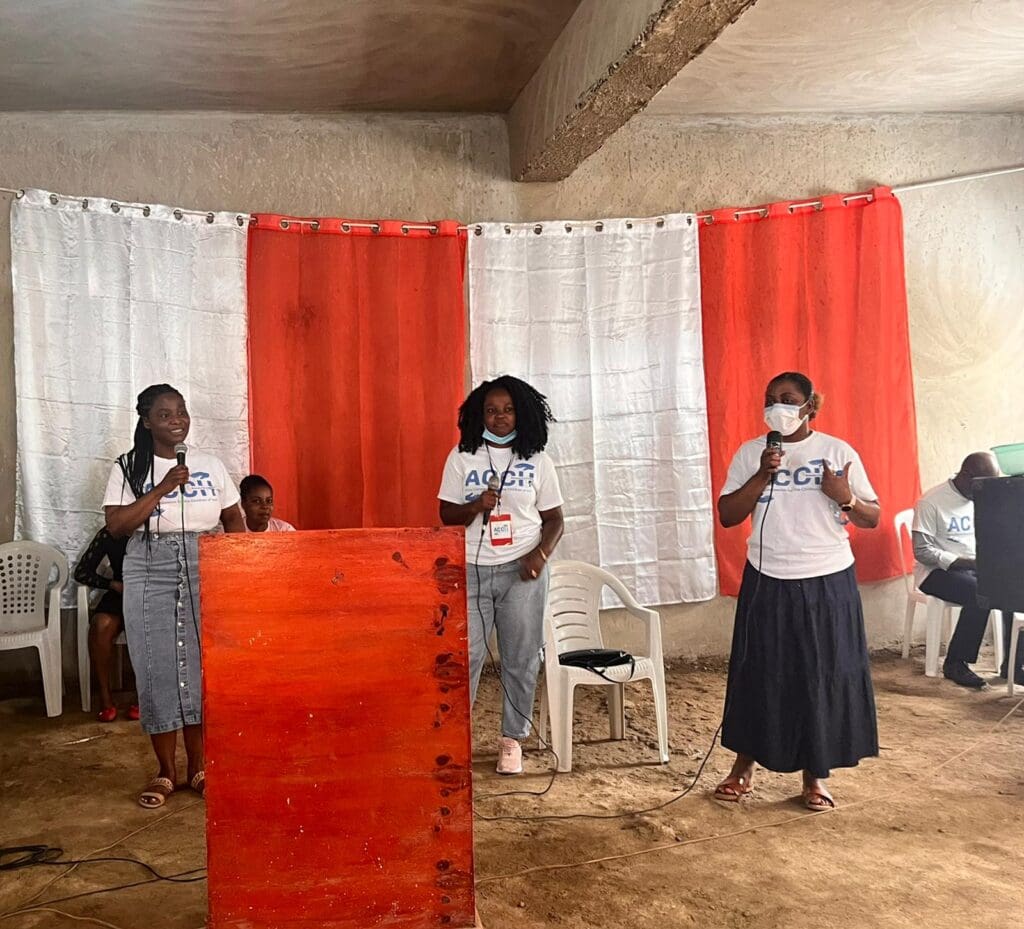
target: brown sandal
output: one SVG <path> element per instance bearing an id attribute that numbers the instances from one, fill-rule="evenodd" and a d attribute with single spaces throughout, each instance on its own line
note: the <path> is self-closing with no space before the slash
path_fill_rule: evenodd
<path id="1" fill-rule="evenodd" d="M 741 776 L 729 776 L 716 787 L 713 795 L 714 799 L 726 802 L 738 803 L 743 797 L 752 792 L 751 779 Z"/>
<path id="2" fill-rule="evenodd" d="M 205 796 L 205 771 L 201 770 L 194 775 L 189 784 L 190 787 L 202 797 Z"/>
<path id="3" fill-rule="evenodd" d="M 147 786 L 140 794 L 138 798 L 138 804 L 142 807 L 148 809 L 158 809 L 164 805 L 168 796 L 175 791 L 175 785 L 170 779 L 158 776 L 152 779 Z"/>
<path id="4" fill-rule="evenodd" d="M 814 812 L 824 812 L 836 809 L 836 804 L 833 798 L 827 791 L 815 789 L 804 789 L 801 796 L 802 803 L 807 810 Z"/>

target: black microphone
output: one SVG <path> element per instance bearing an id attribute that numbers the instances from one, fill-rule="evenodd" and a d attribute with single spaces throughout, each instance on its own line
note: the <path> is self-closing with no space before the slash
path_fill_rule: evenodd
<path id="1" fill-rule="evenodd" d="M 174 448 L 177 460 L 177 466 L 184 466 L 186 462 L 186 455 L 189 447 L 184 443 L 177 443 Z M 185 489 L 185 485 L 183 484 L 179 486 L 183 492 Z"/>
<path id="2" fill-rule="evenodd" d="M 488 491 L 498 492 L 500 488 L 500 480 L 496 474 L 492 473 L 487 483 L 487 487 Z M 483 513 L 483 525 L 487 526 L 490 514 L 490 509 L 485 509 Z"/>
<path id="3" fill-rule="evenodd" d="M 783 447 L 783 438 L 780 432 L 773 430 L 768 433 L 766 439 L 766 447 L 781 452 Z M 775 483 L 777 475 L 774 471 L 771 475 L 771 483 Z"/>

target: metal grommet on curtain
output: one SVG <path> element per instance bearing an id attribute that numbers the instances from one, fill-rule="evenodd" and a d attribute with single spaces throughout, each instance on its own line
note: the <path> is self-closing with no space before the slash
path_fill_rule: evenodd
<path id="1" fill-rule="evenodd" d="M 632 226 L 634 225 L 632 221 L 626 221 L 625 226 L 626 230 L 630 230 L 634 227 Z"/>
<path id="2" fill-rule="evenodd" d="M 536 224 L 533 229 L 534 233 L 538 235 L 542 233 L 543 228 L 542 224 Z"/>
<path id="3" fill-rule="evenodd" d="M 787 208 L 789 214 L 793 214 L 794 212 L 794 205 L 790 204 Z"/>
<path id="4" fill-rule="evenodd" d="M 408 226 L 403 224 L 401 227 L 401 231 L 403 235 L 408 235 L 409 230 Z"/>
<path id="5" fill-rule="evenodd" d="M 693 217 L 691 216 L 687 216 L 687 226 L 691 226 L 693 222 Z"/>
<path id="6" fill-rule="evenodd" d="M 566 223 L 564 227 L 564 228 L 567 233 L 571 233 L 573 228 L 570 223 Z"/>
<path id="7" fill-rule="evenodd" d="M 215 220 L 215 214 L 212 212 L 208 212 L 206 215 L 206 222 L 212 224 Z"/>
<path id="8" fill-rule="evenodd" d="M 119 213 L 121 208 L 119 203 L 115 202 L 112 202 L 110 207 L 113 213 Z"/>
<path id="9" fill-rule="evenodd" d="M 715 218 L 709 214 L 703 217 L 703 222 L 708 225 L 713 224 Z"/>
<path id="10" fill-rule="evenodd" d="M 52 205 L 58 205 L 59 199 L 56 194 L 50 193 L 49 200 Z"/>
<path id="11" fill-rule="evenodd" d="M 175 209 L 173 213 L 175 219 L 180 220 L 183 218 L 183 211 L 180 209 Z"/>
<path id="12" fill-rule="evenodd" d="M 288 220 L 282 219 L 280 222 L 280 227 L 284 230 L 290 229 L 290 224 Z"/>
<path id="13" fill-rule="evenodd" d="M 149 217 L 151 214 L 151 210 L 150 206 L 146 205 L 142 209 L 142 213 L 144 217 Z"/>
<path id="14" fill-rule="evenodd" d="M 482 235 L 483 230 L 481 225 L 477 224 L 474 228 L 474 235 L 478 236 Z"/>
<path id="15" fill-rule="evenodd" d="M 439 234 L 439 227 L 436 225 L 431 225 L 428 231 L 430 236 L 435 236 Z M 478 232 L 475 234 L 479 234 L 479 230 Z"/>
<path id="16" fill-rule="evenodd" d="M 310 223 L 312 231 L 318 231 L 320 227 L 319 221 L 314 221 Z"/>
<path id="17" fill-rule="evenodd" d="M 659 228 L 663 228 L 665 224 L 665 222 L 664 218 L 660 217 L 659 217 L 656 222 L 656 227 Z"/>
<path id="18" fill-rule="evenodd" d="M 371 230 L 374 235 L 376 235 L 380 233 L 380 228 L 379 224 L 374 224 L 373 223 L 372 228 Z"/>
<path id="19" fill-rule="evenodd" d="M 511 226 L 507 224 L 504 227 L 504 232 L 507 234 L 511 234 Z"/>
<path id="20" fill-rule="evenodd" d="M 87 198 L 83 198 L 81 202 L 81 206 L 83 210 L 88 210 L 89 204 L 89 202 Z"/>
<path id="21" fill-rule="evenodd" d="M 244 227 L 245 220 L 243 216 L 239 214 L 236 217 L 236 222 L 239 227 Z M 250 220 L 255 224 L 256 218 L 254 217 Z"/>
<path id="22" fill-rule="evenodd" d="M 595 223 L 595 231 L 599 232 L 603 232 L 604 228 L 603 222 L 599 221 Z"/>
<path id="23" fill-rule="evenodd" d="M 347 233 L 351 231 L 351 226 L 347 223 L 342 223 L 341 225 L 341 229 L 342 231 Z"/>
<path id="24" fill-rule="evenodd" d="M 733 213 L 733 217 L 734 221 L 738 222 L 740 214 L 738 210 Z"/>
<path id="25" fill-rule="evenodd" d="M 815 212 L 816 211 L 821 211 L 823 208 L 823 204 L 821 201 L 817 201 L 814 205 Z"/>

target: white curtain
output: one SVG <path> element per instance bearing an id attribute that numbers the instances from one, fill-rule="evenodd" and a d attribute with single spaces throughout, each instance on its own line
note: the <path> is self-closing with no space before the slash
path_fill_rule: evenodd
<path id="1" fill-rule="evenodd" d="M 72 199 L 30 189 L 12 204 L 11 224 L 17 406 L 17 536 L 57 545 L 73 563 L 102 522 L 101 499 L 113 460 L 130 447 L 136 421 L 135 396 L 149 384 L 167 382 L 182 391 L 193 418 L 188 444 L 220 456 L 236 480 L 247 472 L 249 458 L 246 339 L 246 215 L 232 214 L 191 214 L 160 206 L 128 208 L 100 198 Z"/>
<path id="2" fill-rule="evenodd" d="M 565 500 L 566 532 L 557 557 L 595 563 L 619 576 L 643 604 L 689 602 L 714 597 L 717 585 L 712 536 L 712 511 L 702 346 L 697 226 L 693 215 L 671 215 L 659 220 L 615 220 L 512 225 L 483 223 L 479 234 L 469 235 L 469 279 L 471 361 L 474 383 L 505 373 L 523 378 L 547 395 L 556 419 L 549 448 L 557 466 Z"/>

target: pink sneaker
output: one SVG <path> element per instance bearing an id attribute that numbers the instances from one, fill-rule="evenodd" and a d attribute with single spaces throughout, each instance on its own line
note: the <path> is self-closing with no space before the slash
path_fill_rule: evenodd
<path id="1" fill-rule="evenodd" d="M 502 737 L 499 742 L 499 755 L 496 770 L 499 775 L 517 775 L 522 773 L 522 749 L 520 743 L 515 739 L 507 737 Z"/>

